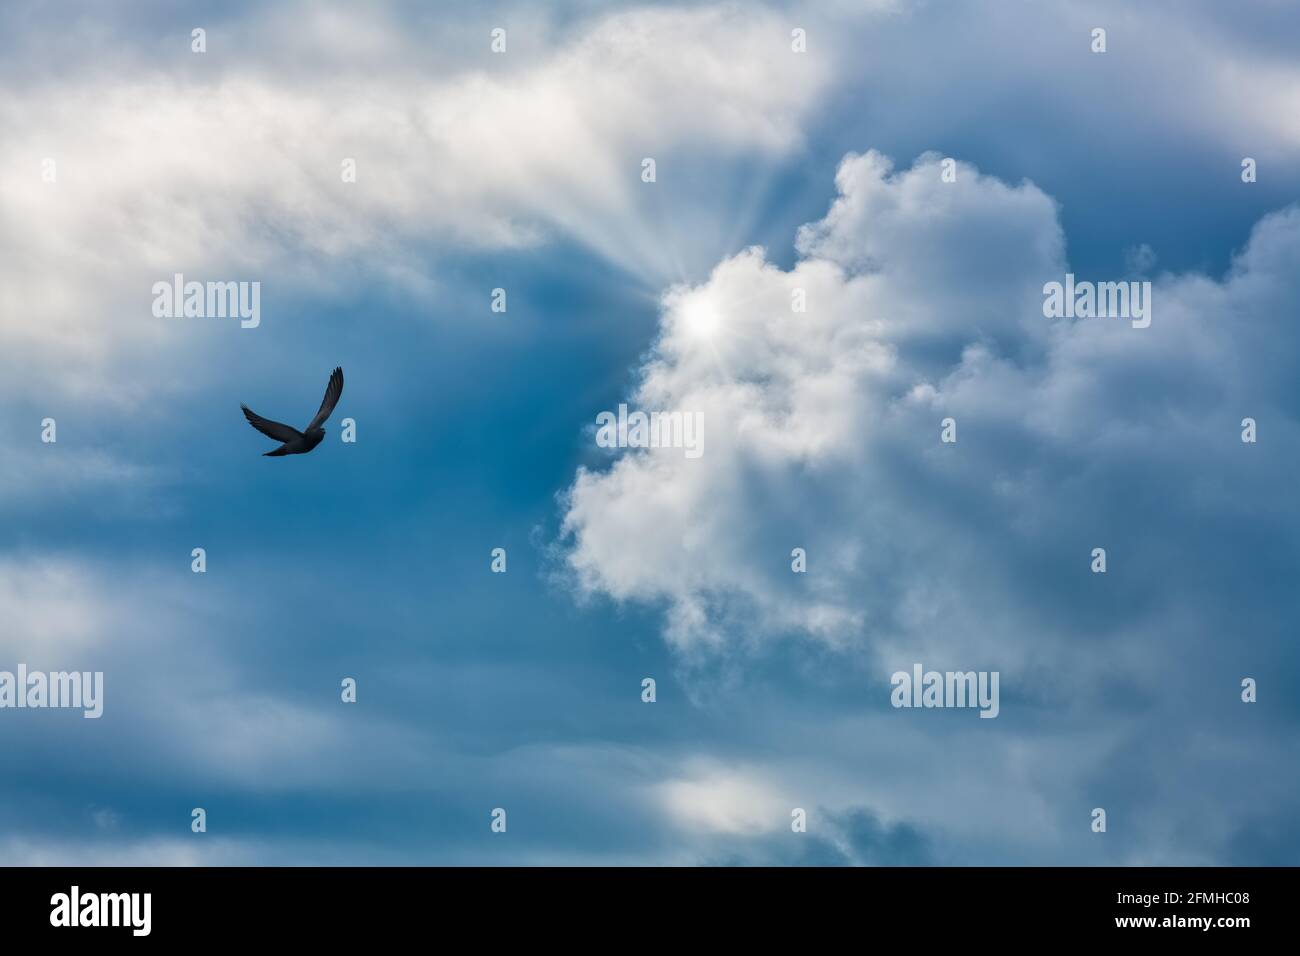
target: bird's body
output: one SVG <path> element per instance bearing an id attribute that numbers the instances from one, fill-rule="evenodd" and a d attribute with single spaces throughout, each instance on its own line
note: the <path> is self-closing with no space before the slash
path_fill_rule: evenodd
<path id="1" fill-rule="evenodd" d="M 283 444 L 278 448 L 262 454 L 265 456 L 274 457 L 292 454 L 305 454 L 314 449 L 324 439 L 325 431 L 322 427 L 306 433 L 301 433 L 294 439 Z"/>
<path id="2" fill-rule="evenodd" d="M 341 367 L 336 367 L 330 377 L 325 394 L 317 414 L 303 432 L 282 423 L 263 418 L 244 405 L 240 404 L 245 417 L 254 428 L 271 438 L 282 443 L 278 448 L 263 454 L 270 457 L 308 453 L 321 443 L 326 434 L 322 424 L 329 417 L 340 398 L 343 386 L 343 375 Z"/>

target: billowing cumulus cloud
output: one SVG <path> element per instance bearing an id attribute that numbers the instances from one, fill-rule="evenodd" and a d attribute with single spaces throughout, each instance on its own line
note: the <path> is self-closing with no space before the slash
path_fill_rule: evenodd
<path id="1" fill-rule="evenodd" d="M 799 261 L 786 272 L 754 248 L 721 262 L 700 285 L 674 288 L 664 299 L 661 334 L 630 398 L 632 408 L 703 412 L 706 452 L 694 461 L 673 448 L 628 452 L 604 469 L 579 471 L 567 499 L 568 560 L 583 591 L 666 606 L 666 636 L 685 651 L 793 636 L 895 656 L 903 653 L 1020 669 L 1049 651 L 1057 664 L 1088 655 L 1073 638 L 1101 623 L 1101 638 L 1172 619 L 1198 600 L 1211 564 L 1201 533 L 1208 523 L 1226 534 L 1257 534 L 1275 549 L 1296 526 L 1296 504 L 1284 491 L 1296 441 L 1292 315 L 1299 301 L 1300 213 L 1288 209 L 1264 219 L 1222 280 L 1196 274 L 1153 276 L 1152 325 L 1137 329 L 1124 319 L 1048 319 L 1043 315 L 1043 286 L 1069 271 L 1054 202 L 1031 183 L 1009 186 L 960 163 L 954 182 L 944 182 L 940 157 L 928 154 L 901 172 L 876 152 L 846 158 L 837 175 L 838 195 L 825 219 L 799 230 Z M 1080 621 L 1072 598 L 1058 609 L 1051 602 L 1090 588 L 1100 608 Z M 1244 416 L 1262 421 L 1268 439 L 1252 446 L 1239 440 Z M 1112 569 L 1105 578 L 1088 571 L 1093 547 L 1108 547 Z M 808 573 L 791 573 L 794 548 L 806 549 Z M 940 442 L 941 421 L 955 419 L 957 443 Z M 1265 547 L 1254 559 L 1266 563 L 1277 556 Z"/>
<path id="2" fill-rule="evenodd" d="M 1004 184 L 963 163 L 946 183 L 940 156 L 928 154 L 901 171 L 872 151 L 843 160 L 830 214 L 798 231 L 798 260 L 786 271 L 755 247 L 719 263 L 705 282 L 672 289 L 663 300 L 660 334 L 627 399 L 632 408 L 702 412 L 705 453 L 695 460 L 672 448 L 626 450 L 604 466 L 580 469 L 565 498 L 566 566 L 580 595 L 661 610 L 662 631 L 693 684 L 720 668 L 733 677 L 778 660 L 834 661 L 823 680 L 878 714 L 834 728 L 822 718 L 789 729 L 793 753 L 812 745 L 822 760 L 772 767 L 704 789 L 690 780 L 667 786 L 668 808 L 694 826 L 741 827 L 744 815 L 712 813 L 710 801 L 760 806 L 769 829 L 781 799 L 757 800 L 752 780 L 808 781 L 839 765 L 845 773 L 814 788 L 834 819 L 881 813 L 912 859 L 1092 859 L 1131 863 L 1212 861 L 1233 854 L 1258 857 L 1258 832 L 1276 825 L 1296 776 L 1278 761 L 1298 735 L 1290 710 L 1259 726 L 1243 717 L 1239 681 L 1246 674 L 1285 687 L 1295 667 L 1286 625 L 1300 609 L 1288 581 L 1300 515 L 1290 484 L 1298 452 L 1295 313 L 1300 305 L 1300 210 L 1284 208 L 1260 220 L 1226 272 L 1078 277 L 1152 282 L 1150 327 L 1119 318 L 1045 318 L 1043 287 L 1071 270 L 1055 203 L 1032 183 Z M 962 731 L 889 708 L 889 675 L 917 663 L 940 670 L 992 670 L 1001 673 L 1001 716 Z M 1100 804 L 1114 810 L 1123 839 L 1110 845 L 1087 843 L 1086 812 Z M 1195 759 L 1178 757 L 1160 727 L 1198 741 Z M 1267 793 L 1231 782 L 1272 778 L 1286 778 Z M 1091 573 L 1093 548 L 1107 549 L 1107 573 Z M 1259 441 L 1242 442 L 1242 419 L 1257 421 Z M 941 442 L 941 422 L 954 419 L 957 442 Z M 806 552 L 806 573 L 792 572 L 793 549 Z M 776 852 L 784 843 L 757 841 L 746 852 Z M 846 844 L 831 820 L 818 838 Z M 795 861 L 810 849 L 790 846 L 781 858 Z M 1174 800 L 1194 779 L 1199 797 Z"/>

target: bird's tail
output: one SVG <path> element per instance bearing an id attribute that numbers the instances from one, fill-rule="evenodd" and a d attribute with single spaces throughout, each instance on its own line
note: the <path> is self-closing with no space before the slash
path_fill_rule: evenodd
<path id="1" fill-rule="evenodd" d="M 264 457 L 272 457 L 283 456 L 287 454 L 285 450 L 284 445 L 274 450 L 263 454 Z"/>

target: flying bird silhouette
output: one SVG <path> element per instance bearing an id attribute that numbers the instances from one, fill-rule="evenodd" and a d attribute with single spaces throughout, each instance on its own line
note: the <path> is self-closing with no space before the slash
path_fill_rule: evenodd
<path id="1" fill-rule="evenodd" d="M 313 450 L 324 438 L 325 430 L 321 427 L 333 411 L 339 400 L 343 387 L 343 373 L 341 367 L 336 367 L 331 374 L 320 408 L 304 432 L 300 432 L 290 426 L 261 417 L 241 403 L 241 408 L 250 425 L 267 436 L 282 443 L 280 447 L 265 453 L 264 456 L 281 456 L 293 454 L 304 454 Z"/>

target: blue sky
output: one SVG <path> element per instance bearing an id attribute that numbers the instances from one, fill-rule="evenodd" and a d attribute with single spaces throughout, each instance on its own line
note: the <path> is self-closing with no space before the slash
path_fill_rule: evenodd
<path id="1" fill-rule="evenodd" d="M 0 666 L 104 671 L 105 713 L 0 710 L 0 863 L 1295 864 L 1297 857 L 1296 559 L 1297 353 L 1300 66 L 1288 46 L 1300 16 L 1280 5 L 1145 4 L 898 3 L 833 5 L 400 5 L 138 5 L 127 11 L 14 4 L 0 14 L 0 390 Z M 621 403 L 704 413 L 704 456 L 598 449 L 594 416 Z M 890 707 L 890 674 L 913 664 L 1002 673 L 1000 716 Z M 1152 281 L 1153 325 L 1043 318 L 1040 287 L 1070 271 L 1097 281 Z M 174 275 L 262 282 L 262 324 L 153 317 L 151 284 Z M 348 380 L 325 442 L 309 456 L 268 460 L 237 406 L 302 424 L 337 364 Z M 959 443 L 939 444 L 940 419 L 957 418 Z M 808 550 L 808 574 L 790 573 L 791 548 Z M 358 680 L 358 703 L 339 701 L 341 678 Z M 809 313 L 790 314 L 794 287 L 807 289 Z M 494 547 L 508 549 L 508 573 L 489 572 Z M 1258 680 L 1258 703 L 1240 701 L 1241 678 Z M 191 808 L 208 811 L 208 833 L 190 832 Z M 1244 416 L 1258 420 L 1259 442 L 1240 442 Z M 507 833 L 489 831 L 492 808 L 508 810 Z M 790 832 L 793 807 L 807 809 L 808 833 Z M 1087 567 L 1097 546 L 1109 552 L 1105 576 Z M 57 419 L 58 443 L 40 443 L 44 417 Z M 190 573 L 193 547 L 207 549 L 207 573 Z M 1090 832 L 1092 808 L 1107 809 L 1107 833 Z M 1088 50 L 1096 26 L 1108 29 L 1105 55 Z M 507 289 L 508 311 L 490 312 L 491 289 Z M 338 440 L 343 417 L 356 419 L 357 443 Z M 190 52 L 191 28 L 207 30 L 207 52 Z M 495 26 L 507 28 L 507 52 L 489 52 Z M 941 182 L 941 158 L 958 160 L 956 183 Z M 658 680 L 657 702 L 640 701 L 642 678 Z M 339 181 L 343 158 L 357 159 L 357 182 Z M 1258 161 L 1258 182 L 1240 181 L 1245 156 Z M 790 51 L 793 28 L 807 30 L 807 53 Z"/>

